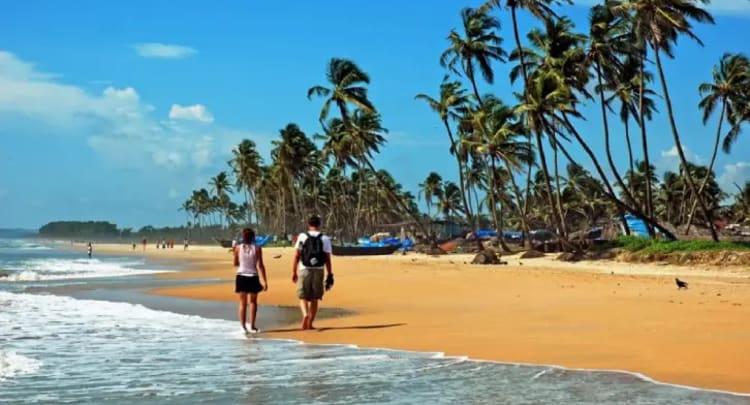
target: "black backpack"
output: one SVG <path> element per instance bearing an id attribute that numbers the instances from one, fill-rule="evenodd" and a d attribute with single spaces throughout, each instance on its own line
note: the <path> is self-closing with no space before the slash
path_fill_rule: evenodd
<path id="1" fill-rule="evenodd" d="M 301 262 L 305 267 L 310 268 L 324 267 L 326 260 L 326 254 L 323 248 L 323 239 L 322 241 L 323 234 L 321 233 L 316 236 L 311 236 L 307 231 L 306 234 L 307 238 L 303 244 L 301 254 Z"/>

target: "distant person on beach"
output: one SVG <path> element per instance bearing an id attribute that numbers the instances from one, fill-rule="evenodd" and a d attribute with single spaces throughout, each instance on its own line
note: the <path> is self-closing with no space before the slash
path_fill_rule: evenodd
<path id="1" fill-rule="evenodd" d="M 332 248 L 330 238 L 321 232 L 321 220 L 319 216 L 314 215 L 308 219 L 308 231 L 298 235 L 295 244 L 296 251 L 293 261 L 292 280 L 297 286 L 297 294 L 302 314 L 302 323 L 301 327 L 303 330 L 314 329 L 313 323 L 318 311 L 318 301 L 322 299 L 325 290 L 329 289 L 333 284 L 333 278 L 331 258 Z M 324 282 L 324 267 L 327 272 L 327 277 Z"/>
<path id="2" fill-rule="evenodd" d="M 184 241 L 184 250 L 187 250 L 189 245 L 189 242 L 187 238 L 185 238 Z"/>
<path id="3" fill-rule="evenodd" d="M 268 291 L 268 285 L 262 253 L 262 248 L 255 244 L 255 234 L 253 230 L 249 228 L 245 228 L 242 232 L 242 241 L 234 250 L 234 266 L 238 268 L 236 273 L 235 292 L 238 294 L 239 302 L 238 314 L 241 325 L 245 333 L 258 333 L 259 331 L 256 326 L 257 302 L 257 295 L 262 291 Z M 250 328 L 246 328 L 246 320 L 248 301 L 248 295 L 250 299 Z M 263 280 L 262 285 L 259 279 L 259 273 Z"/>
<path id="4" fill-rule="evenodd" d="M 142 241 L 143 248 L 144 252 L 146 250 L 147 242 L 147 238 L 143 238 Z"/>
<path id="5" fill-rule="evenodd" d="M 92 244 L 90 241 L 87 246 L 87 250 L 88 258 L 91 259 L 92 257 Z"/>
<path id="6" fill-rule="evenodd" d="M 136 247 L 136 243 L 133 243 L 132 246 L 132 250 L 135 251 Z"/>

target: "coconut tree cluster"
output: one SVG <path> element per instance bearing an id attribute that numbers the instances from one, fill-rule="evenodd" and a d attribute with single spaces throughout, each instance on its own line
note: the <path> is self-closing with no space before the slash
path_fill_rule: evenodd
<path id="1" fill-rule="evenodd" d="M 646 223 L 650 234 L 676 238 L 673 226 L 697 224 L 709 230 L 716 241 L 715 216 L 728 214 L 721 206 L 727 196 L 716 183 L 714 167 L 720 143 L 728 154 L 748 119 L 750 100 L 750 65 L 745 55 L 726 53 L 714 68 L 712 80 L 698 86 L 705 125 L 718 115 L 712 156 L 707 167 L 688 160 L 671 98 L 663 61 L 674 56 L 673 48 L 682 38 L 702 43 L 694 31 L 694 24 L 715 22 L 699 0 L 636 0 L 606 1 L 591 8 L 587 26 L 579 28 L 567 17 L 557 13 L 559 2 L 551 0 L 491 0 L 477 9 L 465 8 L 460 13 L 462 28 L 450 31 L 447 48 L 438 60 L 447 72 L 436 96 L 418 95 L 437 114 L 445 129 L 458 172 L 459 207 L 451 208 L 478 228 L 486 215 L 498 232 L 509 226 L 526 231 L 544 226 L 558 234 L 565 246 L 570 232 L 586 229 L 600 220 L 634 215 Z M 676 173 L 669 172 L 659 181 L 649 154 L 649 126 L 657 119 L 666 119 L 680 166 Z M 433 188 L 437 174 L 431 172 L 421 187 L 426 204 L 441 200 L 441 188 Z M 513 46 L 504 50 L 500 19 L 512 22 Z M 519 11 L 531 14 L 536 22 L 524 34 L 516 19 Z M 581 131 L 581 123 L 588 118 L 601 121 L 601 132 Z M 618 162 L 612 144 L 627 144 L 627 165 Z M 583 117 L 581 111 L 585 105 L 596 105 L 601 117 Z M 494 72 L 504 63 L 510 75 L 503 85 Z M 604 145 L 604 153 L 595 152 L 590 145 L 595 138 Z M 478 193 L 487 197 L 471 199 Z M 657 108 L 667 114 L 656 115 Z"/>
<path id="2" fill-rule="evenodd" d="M 368 95 L 371 77 L 352 60 L 332 57 L 325 70 L 325 83 L 309 87 L 306 97 L 320 104 L 320 133 L 309 136 L 293 123 L 280 130 L 266 165 L 252 140 L 244 140 L 233 149 L 228 171 L 214 177 L 207 188 L 194 191 L 183 207 L 196 224 L 252 223 L 265 232 L 287 234 L 298 229 L 304 218 L 313 213 L 325 213 L 327 228 L 346 240 L 381 230 L 383 224 L 409 220 L 427 234 L 425 223 L 428 217 L 464 222 L 473 228 L 519 229 L 526 233 L 543 227 L 556 233 L 566 249 L 576 248 L 568 242 L 570 235 L 602 222 L 633 215 L 644 221 L 651 236 L 676 238 L 675 226 L 699 226 L 710 231 L 714 240 L 719 240 L 714 218 L 747 218 L 747 186 L 739 187 L 734 205 L 726 206 L 730 191 L 720 189 L 713 171 L 720 147 L 728 154 L 741 136 L 744 125 L 750 121 L 750 61 L 743 53 L 725 53 L 698 88 L 704 125 L 716 125 L 711 158 L 706 166 L 687 159 L 678 117 L 674 111 L 664 60 L 675 57 L 674 46 L 683 39 L 703 44 L 694 31 L 695 24 L 714 24 L 712 16 L 702 8 L 706 2 L 693 0 L 608 0 L 591 8 L 586 26 L 580 27 L 559 11 L 561 2 L 554 0 L 491 0 L 479 7 L 460 10 L 460 27 L 448 32 L 446 50 L 435 58 L 446 74 L 436 90 L 415 95 L 432 110 L 444 129 L 455 169 L 454 173 L 430 172 L 420 185 L 419 198 L 425 202 L 426 215 L 419 212 L 415 196 L 401 187 L 388 172 L 375 167 L 374 158 L 386 144 L 388 134 L 379 111 Z M 655 120 L 665 120 L 680 166 L 675 172 L 656 174 L 648 144 Z M 501 20 L 510 21 L 513 41 L 504 41 Z M 519 27 L 518 13 L 528 13 L 533 17 L 531 26 Z M 600 129 L 582 129 L 585 120 L 601 123 Z M 582 109 L 595 105 L 596 116 L 583 117 Z M 232 194 L 243 196 L 241 204 L 233 201 Z M 497 74 L 500 67 L 509 72 L 506 78 Z M 604 145 L 602 151 L 592 149 L 592 143 Z M 449 173 L 456 182 L 442 178 Z"/>

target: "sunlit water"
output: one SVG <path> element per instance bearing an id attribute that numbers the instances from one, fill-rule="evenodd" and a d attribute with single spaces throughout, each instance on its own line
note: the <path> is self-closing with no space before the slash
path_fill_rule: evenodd
<path id="1" fill-rule="evenodd" d="M 514 365 L 444 357 L 438 354 L 382 350 L 366 350 L 344 345 L 309 345 L 293 341 L 247 339 L 238 330 L 236 322 L 159 311 L 127 303 L 75 299 L 70 297 L 24 293 L 26 286 L 91 280 L 101 277 L 116 277 L 153 272 L 145 261 L 129 258 L 80 259 L 80 253 L 63 252 L 26 242 L 0 240 L 0 270 L 7 276 L 0 278 L 0 403 L 83 403 L 100 404 L 167 403 L 332 403 L 351 404 L 378 403 L 647 404 L 750 404 L 750 398 L 654 383 L 630 373 L 577 371 L 551 367 Z"/>

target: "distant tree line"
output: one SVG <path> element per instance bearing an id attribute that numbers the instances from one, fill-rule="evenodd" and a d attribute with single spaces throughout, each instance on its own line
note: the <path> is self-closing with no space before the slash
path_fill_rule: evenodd
<path id="1" fill-rule="evenodd" d="M 234 227 L 227 229 L 218 225 L 202 226 L 188 222 L 186 226 L 170 227 L 156 227 L 149 225 L 143 227 L 135 231 L 131 228 L 119 228 L 116 224 L 105 221 L 55 221 L 46 224 L 39 229 L 38 236 L 48 238 L 82 240 L 113 241 L 129 243 L 140 243 L 145 237 L 150 243 L 162 240 L 173 240 L 180 243 L 186 238 L 193 243 L 214 243 L 214 237 L 237 234 L 240 228 Z"/>

